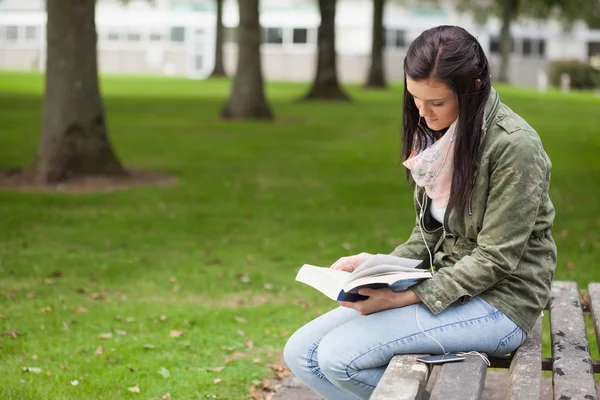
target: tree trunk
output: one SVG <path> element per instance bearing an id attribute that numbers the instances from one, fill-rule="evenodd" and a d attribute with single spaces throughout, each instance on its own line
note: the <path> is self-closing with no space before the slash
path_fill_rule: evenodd
<path id="1" fill-rule="evenodd" d="M 215 65 L 210 77 L 223 77 L 227 75 L 224 68 L 223 53 L 223 45 L 224 27 L 222 19 L 223 11 L 223 0 L 215 0 L 217 9 L 216 24 L 216 32 L 215 55 Z"/>
<path id="2" fill-rule="evenodd" d="M 319 0 L 319 5 L 321 17 L 321 22 L 318 31 L 318 45 L 317 68 L 316 75 L 311 89 L 304 99 L 309 100 L 319 99 L 320 100 L 350 100 L 347 94 L 342 91 L 338 81 L 336 65 L 335 34 L 335 22 L 336 0 Z"/>
<path id="3" fill-rule="evenodd" d="M 34 166 L 35 180 L 40 183 L 54 183 L 81 176 L 96 175 L 124 176 L 126 173 L 113 151 L 108 139 L 104 108 L 99 89 L 96 52 L 97 38 L 95 26 L 95 0 L 48 0 L 46 4 L 47 10 L 47 52 L 45 86 L 43 105 L 41 135 L 37 157 Z"/>
<path id="4" fill-rule="evenodd" d="M 371 63 L 366 84 L 365 85 L 366 88 L 387 88 L 384 70 L 384 61 L 383 57 L 384 43 L 383 38 L 384 32 L 383 17 L 385 2 L 385 0 L 374 0 L 373 3 L 372 39 L 371 58 Z"/>
<path id="5" fill-rule="evenodd" d="M 507 83 L 509 82 L 509 66 L 512 47 L 512 38 L 510 30 L 511 24 L 517 15 L 519 4 L 519 0 L 503 0 L 501 3 L 501 23 L 500 48 L 500 58 L 499 81 Z"/>
<path id="6" fill-rule="evenodd" d="M 221 112 L 221 117 L 227 119 L 273 119 L 272 113 L 264 95 L 260 53 L 259 0 L 238 0 L 239 12 L 239 24 L 237 37 L 238 47 L 238 56 L 237 69 L 229 99 Z"/>

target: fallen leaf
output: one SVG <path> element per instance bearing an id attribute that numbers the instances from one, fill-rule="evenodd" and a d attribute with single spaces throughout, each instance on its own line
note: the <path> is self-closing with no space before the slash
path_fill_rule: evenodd
<path id="1" fill-rule="evenodd" d="M 133 367 L 129 366 L 128 369 L 129 367 L 130 372 L 135 373 L 136 371 Z"/>
<path id="2" fill-rule="evenodd" d="M 273 285 L 269 283 L 265 283 L 264 286 L 265 289 L 267 290 L 271 290 L 273 289 Z"/>
<path id="3" fill-rule="evenodd" d="M 170 373 L 166 368 L 162 367 L 161 367 L 158 372 L 162 377 L 166 379 L 170 378 Z"/>
<path id="4" fill-rule="evenodd" d="M 17 339 L 18 335 L 19 334 L 15 331 L 4 331 L 3 334 L 7 336 L 11 336 L 13 339 Z"/>
<path id="5" fill-rule="evenodd" d="M 247 356 L 247 353 L 243 352 L 235 352 L 225 357 L 225 362 L 228 364 L 237 360 L 243 358 Z"/>
<path id="6" fill-rule="evenodd" d="M 167 316 L 163 315 L 161 315 L 159 319 L 161 320 L 159 321 L 165 321 L 167 318 Z"/>
<path id="7" fill-rule="evenodd" d="M 117 320 L 121 320 L 124 318 L 120 315 L 116 315 L 115 318 Z"/>
<path id="8" fill-rule="evenodd" d="M 254 400 L 265 400 L 257 394 L 255 390 L 255 386 L 253 385 L 252 384 L 249 388 L 249 391 L 251 395 Z"/>
<path id="9" fill-rule="evenodd" d="M 123 330 L 115 330 L 116 333 L 123 336 L 127 335 L 127 332 Z"/>
<path id="10" fill-rule="evenodd" d="M 79 306 L 75 308 L 72 310 L 76 313 L 82 313 L 87 312 L 89 311 L 85 308 L 81 306 Z"/>
<path id="11" fill-rule="evenodd" d="M 125 322 L 128 323 L 132 323 L 136 322 L 135 318 L 131 317 L 127 317 L 129 318 L 126 318 Z"/>
<path id="12" fill-rule="evenodd" d="M 238 335 L 243 336 L 245 336 L 245 332 L 243 330 L 239 329 L 236 331 Z"/>
<path id="13" fill-rule="evenodd" d="M 101 333 L 96 336 L 98 337 L 96 338 L 105 340 L 110 339 L 114 336 L 113 335 L 110 331 L 109 333 Z"/>
<path id="14" fill-rule="evenodd" d="M 177 280 L 177 278 L 173 276 L 172 277 L 171 276 L 169 280 L 171 283 L 175 283 Z"/>
<path id="15" fill-rule="evenodd" d="M 566 266 L 567 269 L 571 270 L 575 269 L 576 266 L 574 262 L 570 261 L 567 261 Z"/>
<path id="16" fill-rule="evenodd" d="M 169 392 L 160 397 L 160 400 L 166 400 L 171 399 L 171 396 Z"/>
<path id="17" fill-rule="evenodd" d="M 131 392 L 136 393 L 140 393 L 140 389 L 137 383 L 134 387 L 130 387 L 127 389 Z"/>
<path id="18" fill-rule="evenodd" d="M 103 294 L 99 293 L 93 293 L 90 295 L 90 299 L 94 301 L 100 300 L 104 300 L 105 298 Z"/>
<path id="19" fill-rule="evenodd" d="M 261 359 L 259 358 L 255 358 L 251 361 L 254 363 L 260 363 L 261 361 Z"/>
<path id="20" fill-rule="evenodd" d="M 28 372 L 36 374 L 40 374 L 42 372 L 41 368 L 35 367 L 23 367 L 23 372 Z"/>
<path id="21" fill-rule="evenodd" d="M 218 367 L 206 368 L 207 371 L 212 372 L 220 372 L 226 367 L 222 366 L 220 366 Z"/>
<path id="22" fill-rule="evenodd" d="M 559 238 L 566 238 L 568 235 L 568 231 L 565 229 L 564 229 L 560 231 L 558 235 Z"/>
<path id="23" fill-rule="evenodd" d="M 71 381 L 71 383 L 74 387 L 75 386 L 79 385 L 79 382 L 76 380 L 72 380 L 74 381 Z"/>
<path id="24" fill-rule="evenodd" d="M 26 295 L 27 298 L 34 298 L 37 294 L 37 292 L 35 291 L 31 291 L 33 292 L 28 292 Z"/>
<path id="25" fill-rule="evenodd" d="M 170 337 L 179 337 L 185 334 L 184 333 L 184 332 L 180 330 L 175 330 L 175 329 L 170 331 Z"/>
<path id="26" fill-rule="evenodd" d="M 5 316 L 4 315 L 0 313 L 0 319 L 5 319 Z"/>
<path id="27" fill-rule="evenodd" d="M 95 354 L 98 355 L 102 355 L 103 353 L 103 346 L 98 346 L 95 351 Z"/>
<path id="28" fill-rule="evenodd" d="M 64 370 L 68 370 L 68 369 L 64 364 L 60 364 L 59 367 L 60 369 Z"/>
<path id="29" fill-rule="evenodd" d="M 52 372 L 48 371 L 47 370 L 46 374 L 48 377 L 52 376 Z"/>
<path id="30" fill-rule="evenodd" d="M 55 283 L 54 279 L 48 278 L 44 279 L 44 284 L 49 285 L 53 285 Z"/>
<path id="31" fill-rule="evenodd" d="M 35 355 L 32 355 L 32 360 L 37 360 L 38 359 L 38 355 L 37 354 L 33 354 Z"/>
<path id="32" fill-rule="evenodd" d="M 215 378 L 213 381 L 214 384 L 219 384 L 217 383 L 223 382 L 223 379 L 219 378 Z"/>
<path id="33" fill-rule="evenodd" d="M 51 306 L 48 306 L 44 307 L 40 310 L 43 312 L 50 312 L 52 311 L 52 307 Z"/>
<path id="34" fill-rule="evenodd" d="M 234 318 L 236 322 L 241 323 L 246 323 L 249 321 L 245 318 L 240 316 L 235 316 Z"/>
<path id="35" fill-rule="evenodd" d="M 150 344 L 144 344 L 143 348 L 148 349 L 154 349 L 155 347 L 154 345 Z"/>
<path id="36" fill-rule="evenodd" d="M 251 339 L 247 338 L 244 339 L 245 344 L 248 349 L 252 349 L 254 346 L 254 345 Z"/>
<path id="37" fill-rule="evenodd" d="M 56 271 L 51 274 L 52 278 L 53 277 L 59 278 L 64 276 L 64 273 L 61 271 Z"/>

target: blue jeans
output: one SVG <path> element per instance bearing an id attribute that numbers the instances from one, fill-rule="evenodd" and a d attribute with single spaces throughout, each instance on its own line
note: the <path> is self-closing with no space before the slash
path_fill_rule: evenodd
<path id="1" fill-rule="evenodd" d="M 368 315 L 361 315 L 352 309 L 339 307 L 315 319 L 302 327 L 291 336 L 284 349 L 284 359 L 289 368 L 304 384 L 327 400 L 368 399 L 382 376 L 388 363 L 394 355 L 419 353 L 432 354 L 443 354 L 440 345 L 423 333 L 422 329 L 441 343 L 446 352 L 460 352 L 477 351 L 496 356 L 512 352 L 524 341 L 526 334 L 513 322 L 497 309 L 478 297 L 474 297 L 464 305 L 453 304 L 438 315 L 434 315 L 422 304 L 387 310 Z"/>

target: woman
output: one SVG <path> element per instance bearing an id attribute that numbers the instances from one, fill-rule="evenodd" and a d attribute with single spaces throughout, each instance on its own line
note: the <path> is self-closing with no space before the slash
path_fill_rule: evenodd
<path id="1" fill-rule="evenodd" d="M 306 385 L 326 399 L 368 399 L 395 354 L 418 353 L 438 354 L 475 351 L 495 355 L 511 353 L 522 343 L 547 303 L 556 262 L 556 248 L 550 232 L 555 212 L 548 194 L 551 164 L 535 131 L 520 117 L 499 101 L 499 96 L 491 86 L 488 62 L 478 41 L 461 27 L 441 26 L 423 32 L 409 47 L 404 63 L 403 156 L 408 178 L 415 181 L 416 225 L 409 239 L 394 250 L 391 255 L 424 260 L 424 267 L 433 266 L 433 276 L 403 291 L 360 289 L 369 299 L 352 303 L 341 302 L 340 307 L 321 316 L 296 331 L 286 344 L 284 355 L 287 365 Z M 374 255 L 363 253 L 337 260 L 331 268 L 351 271 Z"/>

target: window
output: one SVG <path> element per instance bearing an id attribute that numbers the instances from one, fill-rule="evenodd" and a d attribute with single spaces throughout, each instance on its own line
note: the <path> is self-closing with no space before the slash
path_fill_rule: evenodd
<path id="1" fill-rule="evenodd" d="M 267 27 L 269 28 L 263 28 L 262 33 L 263 39 L 263 43 L 276 44 L 282 44 L 283 42 L 283 29 L 281 28 Z"/>
<path id="2" fill-rule="evenodd" d="M 293 31 L 293 43 L 296 44 L 304 44 L 308 43 L 308 29 L 304 28 L 294 28 Z"/>
<path id="3" fill-rule="evenodd" d="M 490 53 L 495 54 L 499 54 L 500 52 L 500 38 L 495 36 L 491 36 L 493 37 L 490 37 L 490 48 L 489 46 Z M 511 53 L 515 53 L 515 40 L 511 38 Z"/>
<path id="4" fill-rule="evenodd" d="M 108 32 L 107 37 L 108 41 L 118 41 L 120 37 L 119 33 L 117 32 Z"/>
<path id="5" fill-rule="evenodd" d="M 544 57 L 545 57 L 545 49 L 546 41 L 542 39 L 540 39 L 538 45 L 538 55 Z"/>
<path id="6" fill-rule="evenodd" d="M 524 38 L 522 42 L 522 55 L 525 56 L 530 56 L 532 53 L 532 39 Z"/>
<path id="7" fill-rule="evenodd" d="M 141 40 L 141 34 L 138 32 L 129 32 L 127 35 L 127 41 L 129 41 L 136 42 Z"/>
<path id="8" fill-rule="evenodd" d="M 149 37 L 150 37 L 150 41 L 154 42 L 161 41 L 162 39 L 162 33 L 152 32 Z"/>
<path id="9" fill-rule="evenodd" d="M 392 29 L 385 29 L 383 37 L 384 46 L 388 48 L 402 48 L 406 47 L 406 33 L 404 30 Z"/>
<path id="10" fill-rule="evenodd" d="M 25 29 L 25 36 L 26 40 L 35 40 L 37 36 L 37 28 L 34 26 L 27 26 Z"/>
<path id="11" fill-rule="evenodd" d="M 184 27 L 172 27 L 171 29 L 171 33 L 170 37 L 171 41 L 176 42 L 184 42 L 185 40 L 185 31 Z"/>
<path id="12" fill-rule="evenodd" d="M 600 55 L 600 42 L 588 42 L 587 47 L 588 45 L 588 57 L 594 57 Z"/>
<path id="13" fill-rule="evenodd" d="M 18 38 L 18 27 L 16 26 L 7 26 L 5 32 L 5 38 L 7 42 L 16 42 Z"/>

